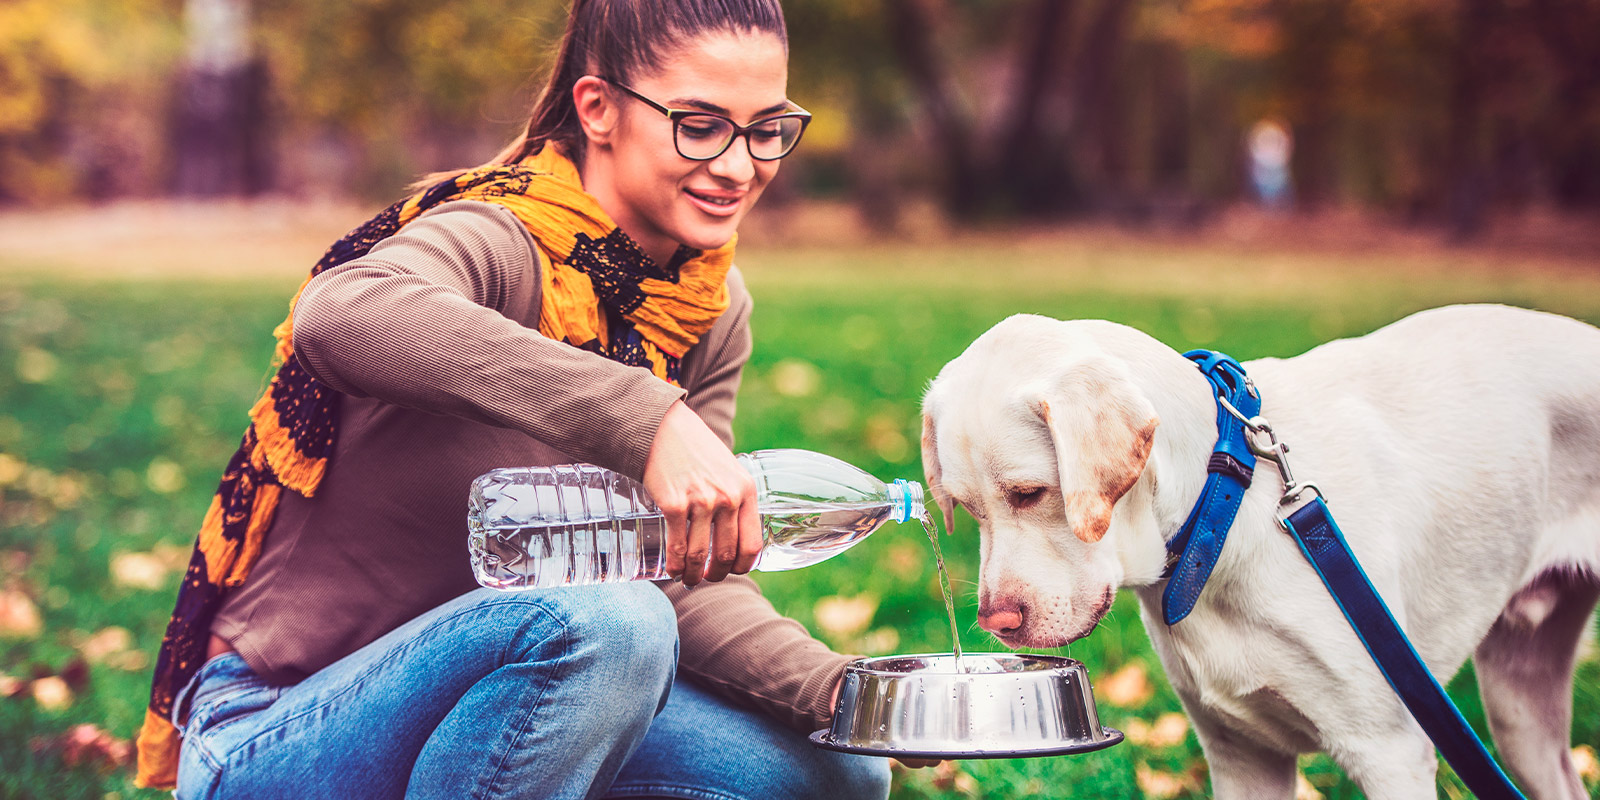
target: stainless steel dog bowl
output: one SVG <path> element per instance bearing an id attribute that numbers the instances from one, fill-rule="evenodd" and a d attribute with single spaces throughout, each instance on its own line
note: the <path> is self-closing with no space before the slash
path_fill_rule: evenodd
<path id="1" fill-rule="evenodd" d="M 1010 653 L 975 653 L 962 655 L 963 672 L 956 672 L 953 654 L 910 655 L 860 659 L 847 666 L 830 728 L 811 734 L 812 743 L 831 750 L 870 755 L 951 759 L 1033 757 L 1093 751 L 1120 743 L 1122 732 L 1101 726 L 1086 671 L 1081 663 L 1064 657 Z"/>

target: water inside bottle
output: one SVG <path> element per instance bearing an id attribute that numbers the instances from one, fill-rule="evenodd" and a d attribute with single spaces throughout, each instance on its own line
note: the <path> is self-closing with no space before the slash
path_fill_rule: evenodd
<path id="1" fill-rule="evenodd" d="M 931 515 L 925 511 L 919 520 L 932 546 L 940 579 L 940 586 L 950 625 L 952 638 L 955 670 L 959 673 L 967 672 L 962 660 L 963 656 L 954 610 L 953 599 L 949 577 L 938 538 L 939 534 Z"/>
<path id="2" fill-rule="evenodd" d="M 501 589 L 527 589 L 569 585 L 573 586 L 666 578 L 662 544 L 665 533 L 665 522 L 657 515 L 642 515 L 603 521 L 493 527 L 469 523 L 476 544 L 471 549 L 473 567 L 483 585 Z"/>
<path id="3" fill-rule="evenodd" d="M 888 519 L 893 509 L 883 502 L 839 503 L 803 503 L 787 501 L 765 507 L 760 515 L 765 545 L 754 569 L 762 571 L 777 571 L 801 568 L 821 562 L 846 550 L 874 531 Z"/>
<path id="4" fill-rule="evenodd" d="M 666 579 L 664 557 L 665 521 L 656 513 L 639 513 L 604 519 L 536 524 L 493 524 L 509 518 L 503 508 L 495 512 L 469 516 L 470 554 L 480 584 L 501 590 Z M 784 502 L 760 514 L 766 544 L 754 568 L 763 571 L 789 570 L 813 565 L 845 551 L 878 528 L 892 513 L 892 507 L 880 502 L 846 503 L 808 503 Z"/>

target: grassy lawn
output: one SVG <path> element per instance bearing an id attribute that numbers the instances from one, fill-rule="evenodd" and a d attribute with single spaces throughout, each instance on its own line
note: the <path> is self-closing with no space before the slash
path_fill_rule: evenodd
<path id="1" fill-rule="evenodd" d="M 17 261 L 0 252 L 0 672 L 0 754 L 0 798 L 129 798 L 143 796 L 115 761 L 117 746 L 74 748 L 59 740 L 71 727 L 90 722 L 120 741 L 131 738 L 142 717 L 151 662 L 164 628 L 179 573 L 219 471 L 264 380 L 271 333 L 299 279 L 290 273 L 180 280 L 155 276 L 126 279 L 55 275 L 48 257 Z M 1328 338 L 1364 333 L 1417 309 L 1453 302 L 1507 302 L 1557 311 L 1600 324 L 1600 271 L 1578 262 L 1546 261 L 1526 270 L 1491 252 L 1404 250 L 1341 254 L 1227 246 L 1216 242 L 1042 235 L 1011 240 L 991 236 L 919 246 L 748 248 L 740 257 L 756 300 L 756 349 L 745 375 L 737 424 L 739 448 L 806 447 L 832 453 L 885 477 L 922 478 L 916 443 L 919 395 L 929 379 L 983 330 L 1014 312 L 1112 319 L 1142 328 L 1179 349 L 1209 345 L 1242 358 L 1291 355 Z M 1152 654 L 1131 597 L 1122 596 L 1105 626 L 1063 652 L 1087 663 L 1098 687 L 1103 718 L 1141 741 L 1078 757 L 964 762 L 952 768 L 897 773 L 894 797 L 1201 797 L 1208 783 L 1201 753 Z M 777 606 L 840 649 L 874 654 L 949 651 L 948 632 L 928 544 L 916 526 L 890 527 L 826 566 L 758 578 Z M 956 587 L 963 644 L 972 651 L 999 647 L 974 623 L 977 546 L 974 523 L 963 517 L 945 547 Z M 1575 743 L 1600 744 L 1600 663 L 1590 646 L 1577 681 Z M 1329 760 L 1309 757 L 1301 765 L 1311 785 L 1329 799 L 1359 796 Z M 1480 732 L 1484 728 L 1470 669 L 1451 682 L 1452 692 Z M 1452 776 L 1441 781 L 1449 797 L 1466 796 Z"/>

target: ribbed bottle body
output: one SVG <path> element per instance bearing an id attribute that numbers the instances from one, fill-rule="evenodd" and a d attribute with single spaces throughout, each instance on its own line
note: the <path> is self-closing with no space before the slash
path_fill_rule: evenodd
<path id="1" fill-rule="evenodd" d="M 656 505 L 639 482 L 598 467 L 583 464 L 494 470 L 474 480 L 469 497 L 469 551 L 473 569 L 480 585 L 511 590 L 666 578 L 664 561 L 665 521 Z M 804 450 L 766 450 L 737 456 L 757 483 L 758 507 L 765 545 L 754 568 L 767 571 L 794 569 L 824 561 L 856 544 L 892 518 L 899 521 L 922 516 L 921 486 L 901 480 L 890 486 L 838 459 Z"/>

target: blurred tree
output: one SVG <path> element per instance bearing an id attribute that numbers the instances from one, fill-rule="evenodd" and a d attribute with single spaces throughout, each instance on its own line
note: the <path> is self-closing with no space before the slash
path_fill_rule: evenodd
<path id="1" fill-rule="evenodd" d="M 1075 0 L 967 2 L 965 10 L 936 4 L 934 0 L 884 0 L 889 42 L 919 102 L 945 172 L 944 205 L 955 217 L 968 219 L 998 212 L 1045 215 L 1081 206 L 1083 198 L 1071 147 L 1084 130 L 1081 120 L 1095 118 L 1106 102 L 1104 79 L 1120 45 L 1132 0 L 1099 0 L 1084 35 L 1073 36 L 1075 18 L 1084 12 Z M 976 104 L 965 100 L 961 79 L 979 85 Z"/>
<path id="2" fill-rule="evenodd" d="M 786 7 L 791 52 L 790 95 L 816 114 L 801 155 L 795 162 L 801 183 L 824 188 L 842 184 L 850 193 L 864 222 L 877 231 L 893 230 L 899 222 L 903 194 L 912 178 L 903 168 L 904 143 L 909 137 L 905 84 L 897 62 L 888 50 L 883 4 L 856 0 L 806 0 Z"/>
<path id="3" fill-rule="evenodd" d="M 249 0 L 186 0 L 184 7 L 188 57 L 179 78 L 170 131 L 175 166 L 173 187 L 179 195 L 255 195 L 270 187 L 271 141 L 266 107 L 268 91 L 264 66 L 252 51 Z"/>
<path id="4" fill-rule="evenodd" d="M 1245 132 L 1262 119 L 1282 120 L 1294 135 L 1293 177 L 1299 208 L 1355 203 L 1390 209 L 1470 235 L 1491 212 L 1530 205 L 1600 209 L 1600 0 L 789 0 L 793 96 L 818 114 L 789 191 L 849 191 L 874 227 L 893 228 L 906 194 L 926 191 L 958 219 L 1106 212 L 1139 219 L 1194 220 L 1209 206 L 1242 198 Z M 262 189 L 391 196 L 419 172 L 482 162 L 522 125 L 567 13 L 567 0 L 283 0 L 253 6 L 246 0 L 10 0 L 0 3 L 0 200 L 37 202 L 180 189 L 193 193 Z"/>
<path id="5" fill-rule="evenodd" d="M 317 0 L 283 0 L 260 8 L 259 39 L 280 89 L 287 146 L 320 156 L 287 175 L 287 184 L 390 196 L 418 173 L 486 162 L 524 122 L 565 21 L 566 4 L 560 0 L 458 0 L 445 4 L 415 0 L 350 0 L 333 4 Z"/>
<path id="6" fill-rule="evenodd" d="M 1551 75 L 1551 109 L 1534 123 L 1540 128 L 1541 150 L 1548 154 L 1554 176 L 1553 189 L 1555 196 L 1567 206 L 1600 209 L 1600 43 L 1600 3 L 1595 0 L 1533 0 L 1525 18 L 1531 23 L 1536 39 L 1528 49 L 1543 49 L 1548 58 Z"/>
<path id="7" fill-rule="evenodd" d="M 178 49 L 177 24 L 165 0 L 12 0 L 0 4 L 0 202 L 47 203 L 78 197 L 93 198 L 150 191 L 161 168 L 159 156 L 159 105 L 148 101 L 160 95 L 161 82 Z"/>

